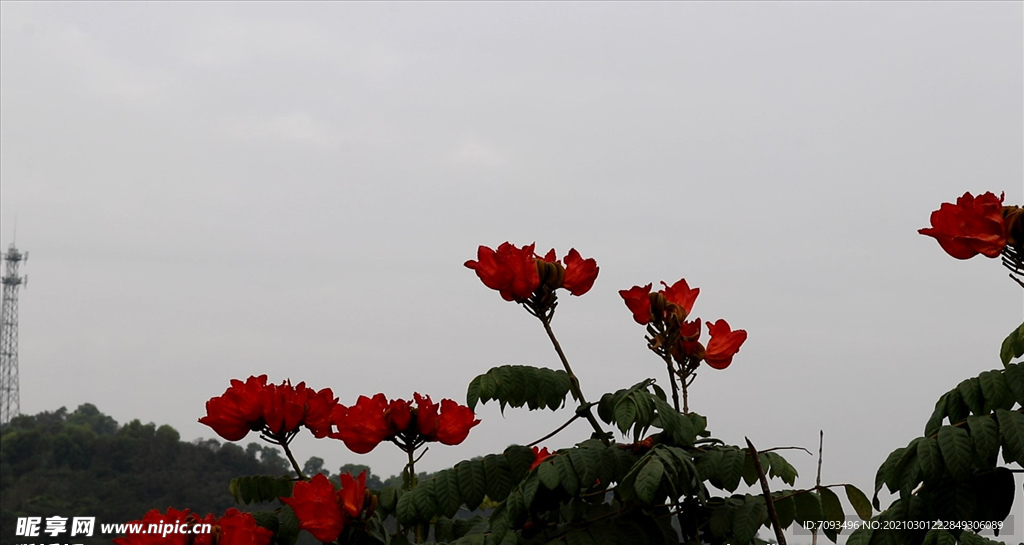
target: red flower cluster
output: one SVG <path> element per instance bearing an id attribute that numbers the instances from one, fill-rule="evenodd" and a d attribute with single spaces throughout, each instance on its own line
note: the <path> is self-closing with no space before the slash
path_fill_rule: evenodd
<path id="1" fill-rule="evenodd" d="M 129 522 L 127 526 L 137 525 L 141 533 L 130 533 L 112 541 L 117 545 L 269 545 L 274 535 L 272 530 L 258 526 L 251 514 L 241 512 L 234 508 L 229 508 L 223 516 L 219 518 L 210 513 L 201 518 L 187 509 L 180 511 L 169 507 L 165 515 L 154 509 L 145 514 L 143 519 Z M 149 532 L 150 525 L 156 525 L 157 533 Z M 203 525 L 209 525 L 208 533 Z"/>
<path id="2" fill-rule="evenodd" d="M 466 267 L 474 270 L 486 287 L 499 291 L 504 300 L 522 302 L 530 298 L 540 287 L 545 286 L 552 291 L 562 287 L 577 296 L 587 293 L 593 285 L 600 270 L 594 258 L 584 259 L 575 249 L 571 249 L 564 259 L 564 265 L 557 257 L 553 248 L 543 258 L 534 253 L 535 243 L 519 248 L 506 241 L 495 250 L 485 246 L 479 246 L 477 260 L 470 260 L 465 263 Z"/>
<path id="3" fill-rule="evenodd" d="M 209 426 L 224 439 L 234 441 L 242 439 L 251 431 L 258 431 L 270 437 L 282 438 L 297 431 L 301 426 L 305 426 L 318 438 L 326 437 L 330 430 L 330 418 L 333 410 L 339 403 L 330 388 L 316 391 L 306 387 L 304 382 L 294 386 L 287 380 L 278 385 L 267 384 L 267 375 L 249 377 L 245 382 L 233 378 L 229 388 L 220 396 L 212 398 L 206 403 L 207 415 L 198 421 Z"/>
<path id="4" fill-rule="evenodd" d="M 333 484 L 322 474 L 318 474 L 309 480 L 296 483 L 291 498 L 280 498 L 282 502 L 291 507 L 299 521 L 299 528 L 307 530 L 317 539 L 322 542 L 331 542 L 336 540 L 348 522 L 359 519 L 367 500 L 366 479 L 365 471 L 357 478 L 353 478 L 348 472 L 340 476 L 342 488 L 336 491 Z"/>
<path id="5" fill-rule="evenodd" d="M 995 259 L 1007 244 L 1007 228 L 1004 220 L 1003 193 L 998 199 L 991 191 L 975 197 L 968 192 L 958 198 L 956 204 L 943 203 L 938 210 L 932 212 L 930 219 L 932 227 L 920 229 L 919 233 L 936 239 L 944 251 L 954 258 L 967 259 L 979 254 Z"/>
<path id="6" fill-rule="evenodd" d="M 667 320 L 670 314 L 676 316 L 682 322 L 690 312 L 701 289 L 697 288 L 691 289 L 685 279 L 681 279 L 671 286 L 662 281 L 663 289 L 652 294 L 652 283 L 642 287 L 634 286 L 628 290 L 620 290 L 620 294 L 633 315 L 634 319 L 638 324 L 646 325 L 654 321 L 662 321 Z"/>
<path id="7" fill-rule="evenodd" d="M 652 348 L 663 349 L 677 359 L 691 358 L 695 361 L 704 361 L 714 369 L 724 369 L 730 365 L 733 357 L 747 337 L 746 330 L 732 331 L 725 319 L 706 324 L 711 337 L 706 347 L 698 341 L 701 333 L 701 319 L 686 321 L 700 292 L 699 288 L 690 288 L 685 279 L 681 279 L 671 286 L 662 281 L 663 289 L 652 293 L 652 284 L 637 286 L 619 292 L 635 321 L 640 324 L 649 326 L 653 336 L 651 343 Z"/>
<path id="8" fill-rule="evenodd" d="M 339 404 L 333 409 L 332 420 L 338 431 L 329 433 L 330 437 L 342 440 L 351 451 L 361 454 L 369 453 L 382 441 L 401 438 L 404 444 L 415 447 L 425 441 L 435 441 L 448 445 L 457 445 L 464 441 L 470 429 L 480 422 L 469 408 L 449 399 L 442 400 L 440 406 L 432 402 L 429 396 L 414 394 L 415 406 L 408 400 L 389 400 L 381 393 L 372 397 L 360 396 L 355 405 L 349 407 Z"/>

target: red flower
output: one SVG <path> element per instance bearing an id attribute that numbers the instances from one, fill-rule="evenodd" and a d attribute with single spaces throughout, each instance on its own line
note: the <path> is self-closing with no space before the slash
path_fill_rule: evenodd
<path id="1" fill-rule="evenodd" d="M 381 393 L 371 398 L 360 396 L 354 406 L 348 408 L 340 404 L 333 410 L 332 421 L 339 431 L 330 433 L 330 437 L 342 440 L 349 449 L 358 454 L 365 454 L 371 451 L 381 442 L 394 435 L 387 417 L 389 405 L 385 396 Z"/>
<path id="2" fill-rule="evenodd" d="M 534 243 L 521 249 L 505 241 L 496 251 L 484 246 L 478 247 L 478 261 L 466 261 L 465 266 L 476 271 L 477 275 L 486 286 L 499 291 L 502 297 L 508 301 L 523 301 L 529 298 L 540 285 L 540 279 L 534 259 Z"/>
<path id="3" fill-rule="evenodd" d="M 313 432 L 316 437 L 324 437 L 329 430 L 329 417 L 337 401 L 330 388 L 317 391 L 307 388 L 303 382 L 293 387 L 288 379 L 279 385 L 267 384 L 267 375 L 249 377 L 244 383 L 233 379 L 229 388 L 220 396 L 212 398 L 206 404 L 207 416 L 200 418 L 200 422 L 213 428 L 215 432 L 226 440 L 235 441 L 242 439 L 251 431 L 259 431 L 268 435 L 284 436 L 295 432 L 304 425 Z"/>
<path id="4" fill-rule="evenodd" d="M 257 377 L 251 375 L 245 383 L 235 379 L 231 379 L 231 385 L 222 396 L 212 398 L 206 403 L 207 415 L 198 421 L 209 426 L 219 435 L 226 440 L 235 441 L 242 439 L 251 431 L 256 431 L 262 428 L 263 407 L 261 401 L 261 393 L 266 386 L 267 376 L 263 375 Z"/>
<path id="5" fill-rule="evenodd" d="M 422 396 L 418 393 L 414 393 L 414 398 L 417 405 L 416 412 L 418 428 L 418 433 L 432 441 L 436 434 L 439 426 L 440 414 L 438 405 L 432 402 L 429 396 Z"/>
<path id="6" fill-rule="evenodd" d="M 255 519 L 251 514 L 241 512 L 234 508 L 229 508 L 222 517 L 216 521 L 216 525 L 220 527 L 220 535 L 216 545 L 268 545 L 274 536 L 274 532 L 266 528 L 257 525 Z"/>
<path id="7" fill-rule="evenodd" d="M 128 533 L 123 537 L 113 539 L 114 545 L 187 545 L 190 534 L 175 532 L 168 532 L 148 533 L 147 531 L 150 525 L 157 525 L 156 528 L 162 529 L 171 527 L 176 528 L 183 523 L 187 523 L 190 531 L 193 524 L 201 520 L 187 509 L 180 511 L 169 507 L 165 515 L 154 509 L 148 511 L 141 520 L 130 521 L 126 526 L 140 528 L 140 533 Z"/>
<path id="8" fill-rule="evenodd" d="M 363 510 L 366 497 L 366 473 L 364 470 L 357 478 L 353 478 L 349 472 L 341 475 L 340 479 L 342 487 L 339 494 L 342 509 L 345 515 L 351 519 L 358 519 Z"/>
<path id="9" fill-rule="evenodd" d="M 663 281 L 661 282 L 665 289 L 658 292 L 665 297 L 667 302 L 676 304 L 684 310 L 687 316 L 691 311 L 694 303 L 700 291 L 699 288 L 690 289 L 685 279 L 681 279 L 670 287 Z"/>
<path id="10" fill-rule="evenodd" d="M 623 299 L 628 309 L 632 312 L 634 319 L 638 324 L 645 325 L 651 322 L 650 296 L 652 285 L 641 286 L 634 286 L 628 290 L 620 290 L 619 293 Z"/>
<path id="11" fill-rule="evenodd" d="M 599 269 L 594 258 L 583 259 L 573 247 L 564 259 L 565 263 L 564 267 L 565 271 L 562 287 L 568 290 L 572 295 L 580 296 L 588 292 L 592 287 L 598 275 Z"/>
<path id="12" fill-rule="evenodd" d="M 991 258 L 997 257 L 1006 245 L 1006 228 L 1003 218 L 1003 193 L 998 199 L 991 191 L 975 197 L 968 192 L 958 198 L 956 204 L 943 203 L 938 210 L 932 212 L 930 219 L 932 227 L 920 229 L 918 233 L 935 238 L 943 249 L 951 256 L 958 259 L 968 259 L 980 253 Z"/>
<path id="13" fill-rule="evenodd" d="M 288 498 L 282 497 L 281 501 L 291 507 L 299 520 L 299 528 L 307 530 L 317 539 L 323 542 L 330 542 L 337 539 L 344 527 L 345 521 L 343 515 L 339 493 L 335 491 L 333 484 L 322 474 L 318 473 L 309 482 L 297 482 L 293 489 L 292 497 Z"/>
<path id="14" fill-rule="evenodd" d="M 730 365 L 733 357 L 738 351 L 747 337 L 747 332 L 743 330 L 732 331 L 728 323 L 724 320 L 719 320 L 715 322 L 707 324 L 711 337 L 707 345 L 704 361 L 710 366 L 716 369 L 724 369 Z"/>
<path id="15" fill-rule="evenodd" d="M 535 457 L 533 462 L 529 468 L 530 472 L 531 471 L 540 465 L 544 460 L 553 455 L 546 447 L 539 449 L 535 446 L 531 448 Z"/>
<path id="16" fill-rule="evenodd" d="M 441 403 L 440 416 L 435 436 L 437 441 L 446 445 L 456 445 L 461 443 L 466 439 L 471 428 L 480 423 L 480 419 L 475 419 L 475 415 L 469 407 L 461 405 L 451 399 L 443 399 Z"/>

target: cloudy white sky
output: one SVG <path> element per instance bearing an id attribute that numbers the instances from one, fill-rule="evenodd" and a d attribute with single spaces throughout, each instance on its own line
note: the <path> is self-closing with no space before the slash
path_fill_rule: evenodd
<path id="1" fill-rule="evenodd" d="M 993 260 L 955 261 L 917 231 L 937 206 L 965 192 L 1005 191 L 1008 203 L 1024 202 L 1024 5 L 1018 2 L 975 3 L 23 3 L 0 3 L 0 244 L 12 242 L 30 252 L 28 289 L 21 291 L 21 409 L 27 414 L 90 402 L 117 419 L 172 424 L 186 440 L 213 434 L 195 420 L 232 379 L 262 373 L 333 389 L 344 403 L 375 392 L 407 398 L 415 391 L 464 401 L 467 382 L 493 365 L 513 363 L 558 367 L 539 323 L 483 285 L 462 264 L 480 244 L 531 243 L 597 258 L 602 270 L 592 293 L 560 304 L 555 326 L 590 398 L 663 373 L 616 291 L 632 285 L 683 278 L 703 290 L 693 312 L 749 331 L 749 339 L 729 370 L 699 372 L 690 406 L 708 416 L 713 433 L 729 442 L 816 447 L 819 428 L 825 430 L 824 480 L 871 488 L 875 471 L 889 452 L 920 434 L 936 399 L 961 380 L 998 366 L 998 343 L 1022 318 L 1022 292 Z M 461 447 L 434 446 L 421 464 L 427 470 L 540 437 L 569 415 L 507 412 L 485 405 L 481 424 Z M 297 440 L 298 457 L 321 456 L 330 464 L 367 463 L 384 476 L 400 471 L 401 454 L 387 445 L 361 457 L 334 443 Z M 804 486 L 813 486 L 814 458 L 793 452 Z M 552 442 L 563 447 L 587 435 L 583 422 Z"/>

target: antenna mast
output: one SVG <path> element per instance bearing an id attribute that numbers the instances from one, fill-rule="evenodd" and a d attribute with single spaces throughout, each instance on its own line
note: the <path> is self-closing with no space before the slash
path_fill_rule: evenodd
<path id="1" fill-rule="evenodd" d="M 0 424 L 5 424 L 20 413 L 20 405 L 18 365 L 18 289 L 23 283 L 27 283 L 27 277 L 18 276 L 18 268 L 21 261 L 27 260 L 29 254 L 20 252 L 12 241 L 6 253 L 2 254 L 5 267 L 5 273 L 2 278 L 2 312 L 0 312 Z"/>

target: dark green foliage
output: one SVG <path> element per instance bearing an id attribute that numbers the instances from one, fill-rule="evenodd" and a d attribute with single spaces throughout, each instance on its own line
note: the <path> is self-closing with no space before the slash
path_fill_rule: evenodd
<path id="1" fill-rule="evenodd" d="M 149 509 L 188 508 L 204 514 L 210 512 L 218 514 L 235 505 L 227 484 L 238 475 L 279 474 L 280 465 L 258 461 L 251 453 L 261 451 L 258 444 L 248 453 L 236 444 L 207 440 L 194 444 L 181 442 L 174 428 L 132 421 L 122 427 L 89 403 L 69 414 L 65 409 L 15 418 L 0 430 L 0 525 L 5 531 L 0 534 L 0 545 L 15 543 L 14 529 L 17 516 L 95 516 L 97 523 L 118 523 L 140 519 Z M 108 543 L 111 536 L 98 536 L 98 529 L 91 542 L 87 539 L 82 543 Z"/>
<path id="2" fill-rule="evenodd" d="M 506 406 L 519 407 L 527 406 L 531 410 L 548 408 L 555 411 L 562 406 L 570 389 L 570 380 L 565 371 L 519 365 L 507 365 L 490 369 L 488 372 L 473 379 L 469 385 L 467 395 L 467 405 L 474 410 L 478 402 L 484 403 L 493 400 L 498 401 L 502 412 Z"/>
<path id="3" fill-rule="evenodd" d="M 1019 326 L 1005 338 L 1001 346 L 1000 353 L 1000 358 L 1005 367 L 1014 358 L 1021 357 L 1024 353 L 1024 323 Z"/>
<path id="4" fill-rule="evenodd" d="M 978 377 L 965 380 L 940 398 L 925 428 L 926 435 L 912 440 L 907 446 L 894 450 L 879 469 L 876 478 L 874 504 L 878 507 L 877 494 L 884 485 L 890 492 L 899 494 L 899 499 L 878 516 L 878 520 L 920 521 L 925 520 L 969 521 L 1002 521 L 1009 514 L 1016 492 L 1012 471 L 998 465 L 1001 450 L 1003 463 L 1021 465 L 1024 461 L 1024 376 L 1022 363 L 1010 363 L 1002 369 L 983 372 Z M 877 529 L 873 531 L 860 531 L 851 536 L 850 543 L 878 544 L 883 543 L 985 543 L 990 541 L 969 531 Z"/>

